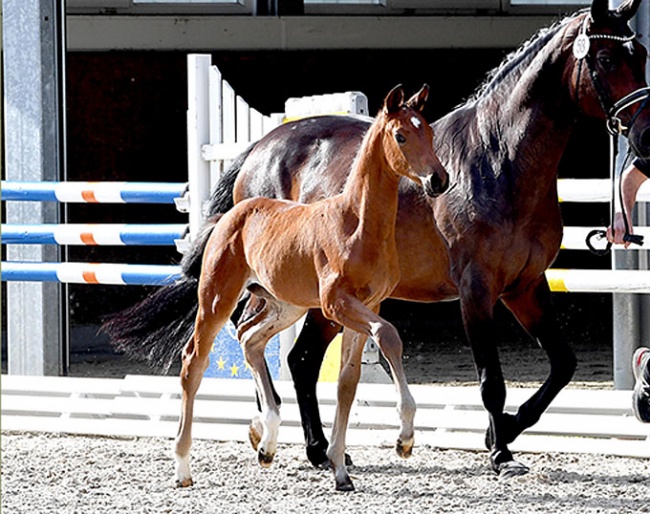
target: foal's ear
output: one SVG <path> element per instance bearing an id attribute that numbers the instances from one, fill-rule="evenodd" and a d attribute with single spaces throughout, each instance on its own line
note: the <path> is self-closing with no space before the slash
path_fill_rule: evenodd
<path id="1" fill-rule="evenodd" d="M 412 96 L 407 102 L 407 106 L 415 110 L 422 112 L 428 97 L 429 91 L 429 86 L 426 84 L 424 84 L 419 92 Z"/>
<path id="2" fill-rule="evenodd" d="M 404 102 L 404 92 L 401 84 L 392 89 L 388 94 L 384 101 L 384 106 L 383 108 L 385 113 L 388 114 L 399 111 Z"/>

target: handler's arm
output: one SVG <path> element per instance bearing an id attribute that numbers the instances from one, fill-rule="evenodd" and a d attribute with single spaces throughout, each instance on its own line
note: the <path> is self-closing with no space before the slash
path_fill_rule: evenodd
<path id="1" fill-rule="evenodd" d="M 634 163 L 624 170 L 621 177 L 621 186 L 623 203 L 629 226 L 629 230 L 631 234 L 633 233 L 632 214 L 638 191 L 642 184 L 647 180 L 650 173 L 650 161 L 644 161 L 637 159 Z M 613 235 L 611 226 L 607 228 L 607 237 L 608 241 L 618 244 L 624 244 L 626 248 L 630 245 L 629 241 L 624 243 L 623 238 L 625 231 L 625 226 L 622 213 L 617 211 L 613 224 Z M 646 170 L 646 165 L 649 169 Z"/>

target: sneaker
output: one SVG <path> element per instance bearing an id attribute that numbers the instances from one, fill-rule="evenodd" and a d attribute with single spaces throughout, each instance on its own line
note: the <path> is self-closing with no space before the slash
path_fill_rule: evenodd
<path id="1" fill-rule="evenodd" d="M 642 422 L 650 423 L 650 348 L 643 347 L 636 350 L 633 357 L 633 370 L 636 382 L 633 394 L 633 406 L 634 412 L 638 420 Z"/>

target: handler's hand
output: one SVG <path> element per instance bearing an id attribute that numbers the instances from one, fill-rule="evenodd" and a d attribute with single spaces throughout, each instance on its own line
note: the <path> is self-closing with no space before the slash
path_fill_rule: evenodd
<path id="1" fill-rule="evenodd" d="M 612 226 L 608 227 L 606 233 L 606 237 L 608 241 L 617 244 L 624 244 L 625 248 L 629 248 L 630 242 L 624 242 L 623 238 L 625 234 L 625 222 L 624 224 L 622 213 L 616 212 L 613 224 L 613 234 L 612 231 Z M 633 234 L 633 228 L 634 227 L 630 226 L 630 234 Z"/>

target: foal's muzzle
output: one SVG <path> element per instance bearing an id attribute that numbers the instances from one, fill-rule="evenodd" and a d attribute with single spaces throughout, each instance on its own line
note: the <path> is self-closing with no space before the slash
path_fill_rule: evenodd
<path id="1" fill-rule="evenodd" d="M 425 193 L 429 196 L 434 198 L 440 195 L 446 191 L 449 183 L 447 175 L 442 179 L 439 174 L 434 173 L 425 178 L 422 179 L 422 183 Z"/>

